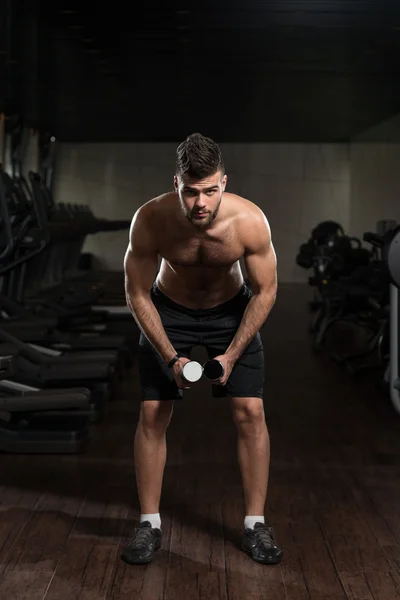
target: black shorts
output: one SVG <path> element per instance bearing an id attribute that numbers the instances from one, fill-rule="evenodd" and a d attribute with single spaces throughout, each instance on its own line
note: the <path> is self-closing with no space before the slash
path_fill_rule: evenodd
<path id="1" fill-rule="evenodd" d="M 183 356 L 190 358 L 192 349 L 197 346 L 204 346 L 210 358 L 223 354 L 230 344 L 239 326 L 246 307 L 251 297 L 251 292 L 245 284 L 237 295 L 230 300 L 213 308 L 197 310 L 188 308 L 176 303 L 164 294 L 154 285 L 151 291 L 151 298 L 158 311 L 166 333 L 174 348 Z M 234 366 L 225 386 L 212 385 L 212 397 L 256 397 L 263 398 L 264 376 L 264 358 L 262 342 L 258 331 Z M 183 394 L 174 381 L 173 375 L 152 345 L 142 333 L 139 344 L 139 371 L 142 390 L 142 400 L 166 400 L 181 399 Z"/>

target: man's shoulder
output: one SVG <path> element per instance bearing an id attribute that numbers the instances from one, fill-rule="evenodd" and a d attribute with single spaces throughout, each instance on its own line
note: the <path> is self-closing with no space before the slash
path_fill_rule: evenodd
<path id="1" fill-rule="evenodd" d="M 232 214 L 235 225 L 236 235 L 241 241 L 246 250 L 258 247 L 261 245 L 268 244 L 271 238 L 271 233 L 269 223 L 266 216 L 261 208 L 253 202 L 243 197 L 235 195 L 231 195 L 232 205 Z"/>
<path id="2" fill-rule="evenodd" d="M 143 204 L 137 211 L 143 214 L 158 213 L 169 206 L 170 206 L 176 202 L 177 196 L 176 192 L 170 191 L 172 192 L 167 192 L 154 197 Z"/>
<path id="3" fill-rule="evenodd" d="M 229 193 L 225 195 L 228 201 L 231 214 L 237 223 L 244 226 L 258 223 L 262 224 L 266 222 L 266 216 L 260 207 L 250 200 L 236 194 Z"/>
<path id="4" fill-rule="evenodd" d="M 167 210 L 171 209 L 176 202 L 177 194 L 174 192 L 166 192 L 147 201 L 138 208 L 135 212 L 132 219 L 132 223 L 148 223 L 146 224 L 154 223 L 159 217 L 163 218 Z"/>
<path id="5" fill-rule="evenodd" d="M 140 228 L 150 231 L 159 230 L 159 226 L 160 222 L 165 221 L 168 212 L 176 201 L 176 196 L 175 192 L 167 192 L 149 200 L 140 206 L 134 213 L 131 221 L 130 234 L 131 236 Z"/>

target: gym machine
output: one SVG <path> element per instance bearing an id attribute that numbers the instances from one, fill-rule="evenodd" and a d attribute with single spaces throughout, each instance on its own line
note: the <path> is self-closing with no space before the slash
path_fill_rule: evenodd
<path id="1" fill-rule="evenodd" d="M 400 261 L 400 226 L 396 221 L 386 220 L 378 221 L 377 228 L 377 233 L 371 232 L 364 233 L 363 239 L 379 250 L 382 263 L 384 269 L 388 280 L 390 292 L 389 331 L 389 363 L 387 367 L 386 376 L 389 386 L 389 392 L 390 398 L 396 411 L 400 413 L 400 385 L 399 362 L 399 327 L 400 323 L 399 316 Z"/>
<path id="2" fill-rule="evenodd" d="M 32 453 L 69 454 L 80 453 L 86 450 L 90 441 L 90 391 L 85 388 L 72 388 L 68 390 L 41 390 L 25 386 L 18 385 L 18 390 L 12 379 L 18 359 L 18 352 L 11 346 L 0 344 L 0 452 L 13 453 Z"/>

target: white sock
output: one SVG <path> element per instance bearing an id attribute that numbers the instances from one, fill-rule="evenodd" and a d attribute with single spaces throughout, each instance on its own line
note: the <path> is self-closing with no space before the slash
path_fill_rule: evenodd
<path id="1" fill-rule="evenodd" d="M 254 529 L 255 524 L 258 522 L 265 523 L 265 519 L 264 516 L 246 516 L 244 522 L 244 527 L 247 528 Z"/>
<path id="2" fill-rule="evenodd" d="M 161 522 L 160 513 L 157 513 L 153 514 L 141 514 L 140 517 L 140 523 L 145 522 L 143 521 L 148 521 L 150 522 L 152 527 L 161 529 Z"/>

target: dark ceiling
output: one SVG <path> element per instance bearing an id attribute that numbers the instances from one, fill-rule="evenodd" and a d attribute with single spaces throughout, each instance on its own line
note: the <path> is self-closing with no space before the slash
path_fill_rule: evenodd
<path id="1" fill-rule="evenodd" d="M 192 131 L 200 131 L 221 141 L 343 141 L 400 111 L 400 1 L 370 0 L 324 0 L 234 1 L 162 2 L 150 0 L 137 5 L 116 1 L 105 4 L 72 0 L 4 0 L 2 27 L 5 41 L 2 55 L 6 66 L 5 98 L 7 110 L 21 109 L 32 124 L 50 129 L 59 139 L 78 141 L 177 141 Z"/>

